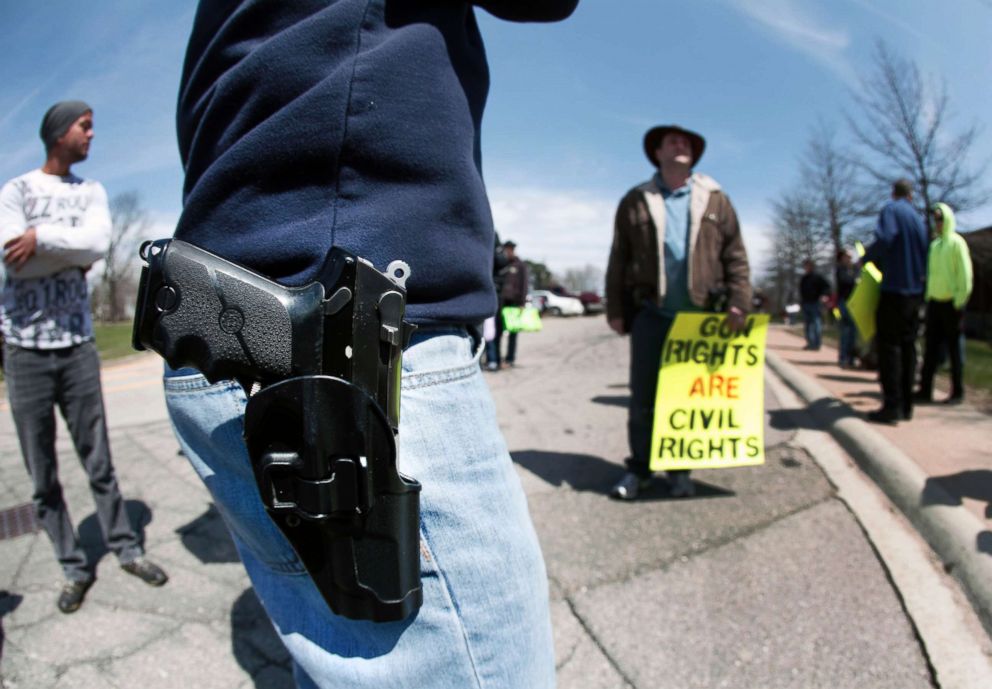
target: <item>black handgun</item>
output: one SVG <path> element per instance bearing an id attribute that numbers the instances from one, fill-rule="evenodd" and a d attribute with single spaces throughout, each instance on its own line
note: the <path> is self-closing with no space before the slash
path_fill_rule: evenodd
<path id="1" fill-rule="evenodd" d="M 240 382 L 247 394 L 244 435 L 260 495 L 270 516 L 286 536 L 332 611 L 350 618 L 389 621 L 402 620 L 418 609 L 422 601 L 419 561 L 419 483 L 397 471 L 396 459 L 402 351 L 416 327 L 404 320 L 406 265 L 395 261 L 381 274 L 372 264 L 337 247 L 331 249 L 316 281 L 301 287 L 288 287 L 186 242 L 166 239 L 143 243 L 140 254 L 146 265 L 142 268 L 133 332 L 133 347 L 158 351 L 172 368 L 195 367 L 211 382 L 230 379 Z"/>

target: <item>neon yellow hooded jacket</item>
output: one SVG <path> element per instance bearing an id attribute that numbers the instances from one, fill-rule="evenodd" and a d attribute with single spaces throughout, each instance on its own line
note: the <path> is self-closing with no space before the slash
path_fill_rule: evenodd
<path id="1" fill-rule="evenodd" d="M 972 263 L 967 243 L 956 231 L 956 222 L 952 209 L 944 203 L 938 203 L 933 206 L 941 210 L 943 215 L 943 229 L 938 228 L 938 236 L 929 246 L 926 294 L 926 300 L 943 301 L 953 301 L 954 308 L 958 310 L 963 309 L 971 294 L 973 283 Z"/>

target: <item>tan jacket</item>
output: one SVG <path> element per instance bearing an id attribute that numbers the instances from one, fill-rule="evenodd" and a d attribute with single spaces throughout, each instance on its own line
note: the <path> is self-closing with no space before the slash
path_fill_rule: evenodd
<path id="1" fill-rule="evenodd" d="M 640 303 L 644 299 L 660 304 L 665 294 L 664 248 L 665 214 L 664 200 L 653 179 L 630 190 L 621 201 L 616 214 L 614 236 L 606 275 L 607 319 L 624 318 L 629 329 L 629 320 Z M 750 306 L 750 277 L 748 261 L 735 210 L 717 182 L 706 175 L 693 173 L 690 201 L 690 231 L 687 251 L 689 296 L 698 308 L 706 308 L 710 291 L 722 288 L 727 290 L 729 306 L 734 306 L 746 313 Z"/>

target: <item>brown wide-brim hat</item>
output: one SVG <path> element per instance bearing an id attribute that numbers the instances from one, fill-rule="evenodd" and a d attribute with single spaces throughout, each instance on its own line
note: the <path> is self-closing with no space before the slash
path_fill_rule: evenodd
<path id="1" fill-rule="evenodd" d="M 644 136 L 644 150 L 647 157 L 653 166 L 657 167 L 658 163 L 655 157 L 655 152 L 666 134 L 675 132 L 683 134 L 689 139 L 693 157 L 693 167 L 699 161 L 705 149 L 705 139 L 697 133 L 683 128 L 677 125 L 660 125 L 649 130 Z"/>

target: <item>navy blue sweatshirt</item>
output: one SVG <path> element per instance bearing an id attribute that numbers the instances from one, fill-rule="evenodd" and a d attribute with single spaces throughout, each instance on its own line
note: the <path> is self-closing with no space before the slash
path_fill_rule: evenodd
<path id="1" fill-rule="evenodd" d="M 489 85 L 488 67 L 472 4 L 480 6 L 498 17 L 515 21 L 554 21 L 571 15 L 577 0 L 240 0 L 201 0 L 196 16 L 183 69 L 177 115 L 179 147 L 185 170 L 184 207 L 175 235 L 292 286 L 313 280 L 332 244 L 371 260 L 381 271 L 395 258 L 410 264 L 408 317 L 419 323 L 473 323 L 492 315 L 497 304 L 492 279 L 493 223 L 481 173 L 480 126 Z"/>
<path id="2" fill-rule="evenodd" d="M 928 238 L 926 229 L 920 215 L 907 199 L 898 199 L 887 203 L 880 213 L 873 244 L 867 250 L 865 260 L 874 262 L 882 272 L 881 291 L 909 296 L 924 294 L 927 264 Z"/>

